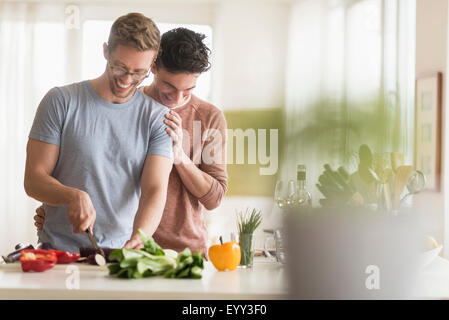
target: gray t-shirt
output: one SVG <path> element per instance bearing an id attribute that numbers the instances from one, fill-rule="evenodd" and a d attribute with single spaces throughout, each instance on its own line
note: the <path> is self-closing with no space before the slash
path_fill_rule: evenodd
<path id="1" fill-rule="evenodd" d="M 96 219 L 93 230 L 98 243 L 102 247 L 121 248 L 132 234 L 133 224 L 140 197 L 140 181 L 146 155 L 160 155 L 173 159 L 172 140 L 165 130 L 164 117 L 170 110 L 137 90 L 132 98 L 127 103 L 115 104 L 107 102 L 96 93 L 89 80 L 65 86 L 52 88 L 45 96 L 38 107 L 29 138 L 53 144 L 59 146 L 59 157 L 52 175 L 62 184 L 88 192 L 96 211 Z M 56 249 L 78 252 L 79 247 L 92 247 L 86 234 L 74 234 L 66 214 L 66 206 L 57 207 L 44 205 L 46 216 L 43 228 L 38 234 L 40 242 L 49 242 Z"/>

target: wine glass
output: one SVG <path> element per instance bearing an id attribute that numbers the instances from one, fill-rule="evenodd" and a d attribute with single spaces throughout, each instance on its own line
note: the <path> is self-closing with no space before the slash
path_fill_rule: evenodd
<path id="1" fill-rule="evenodd" d="M 276 182 L 274 199 L 279 208 L 283 209 L 284 208 L 291 208 L 295 206 L 297 202 L 298 194 L 298 187 L 297 182 L 293 180 L 289 180 L 287 184 L 284 180 L 280 180 Z"/>
<path id="2" fill-rule="evenodd" d="M 279 180 L 276 182 L 274 196 L 274 200 L 278 207 L 282 209 L 286 207 L 287 203 L 286 198 L 286 185 L 284 181 L 283 180 Z"/>
<path id="3" fill-rule="evenodd" d="M 295 207 L 298 201 L 298 187 L 296 181 L 292 180 L 289 180 L 287 190 L 287 206 L 289 206 L 291 208 Z"/>

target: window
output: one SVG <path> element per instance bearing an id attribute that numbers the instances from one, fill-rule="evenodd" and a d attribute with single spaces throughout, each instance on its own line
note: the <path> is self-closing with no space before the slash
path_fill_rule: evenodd
<path id="1" fill-rule="evenodd" d="M 36 89 L 38 99 L 41 99 L 49 89 L 55 86 L 60 86 L 65 84 L 65 56 L 66 52 L 64 44 L 64 25 L 58 23 L 40 22 L 35 24 L 33 32 L 34 42 L 33 54 L 31 55 L 33 72 L 31 73 L 33 77 L 33 84 Z M 36 108 L 39 101 L 34 102 Z"/>

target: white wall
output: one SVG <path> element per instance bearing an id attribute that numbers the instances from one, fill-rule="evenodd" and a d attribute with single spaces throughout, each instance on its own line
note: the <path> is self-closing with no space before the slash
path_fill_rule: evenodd
<path id="1" fill-rule="evenodd" d="M 447 61 L 448 53 L 447 47 L 448 43 L 447 39 L 448 35 L 448 0 L 416 0 L 416 77 L 427 75 L 438 71 L 443 72 L 443 111 L 442 120 L 446 118 L 445 108 L 446 104 Z M 442 192 L 438 193 L 424 193 L 416 197 L 415 205 L 424 210 L 428 216 L 429 227 L 429 233 L 436 238 L 439 243 L 443 243 L 444 231 L 444 196 L 445 182 L 442 178 Z M 445 136 L 445 121 L 443 120 L 442 133 L 442 177 L 445 175 L 445 149 L 444 145 L 447 140 Z M 449 237 L 445 243 L 444 255 L 449 258 Z"/>
<path id="2" fill-rule="evenodd" d="M 263 248 L 264 240 L 267 235 L 263 230 L 266 229 L 272 229 L 281 226 L 282 220 L 282 212 L 278 209 L 273 207 L 273 202 L 272 198 L 266 197 L 227 197 L 218 208 L 212 211 L 205 211 L 204 214 L 205 221 L 208 229 L 209 239 L 209 244 L 215 244 L 219 242 L 219 237 L 223 235 L 223 241 L 230 241 L 230 233 L 238 234 L 237 221 L 237 212 L 245 212 L 247 208 L 251 211 L 254 208 L 261 211 L 262 217 L 262 223 L 256 231 L 255 234 L 255 248 L 259 249 Z"/>
<path id="3" fill-rule="evenodd" d="M 282 107 L 284 103 L 286 53 L 290 3 L 286 1 L 254 1 L 250 0 L 204 1 L 154 1 L 136 1 L 124 7 L 120 2 L 112 2 L 105 11 L 104 5 L 95 5 L 89 4 L 81 9 L 81 19 L 103 19 L 112 20 L 121 15 L 131 11 L 141 12 L 158 22 L 188 24 L 209 24 L 213 27 L 212 77 L 212 103 L 223 109 L 270 108 Z"/>
<path id="4" fill-rule="evenodd" d="M 285 98 L 285 80 L 290 3 L 283 1 L 221 1 L 216 8 L 216 17 L 213 25 L 214 31 L 214 54 L 212 80 L 212 102 L 224 110 L 260 108 L 270 108 L 283 107 Z M 212 212 L 206 212 L 205 216 L 208 226 L 211 241 L 216 242 L 219 235 L 229 237 L 229 232 L 236 232 L 236 226 L 237 220 L 235 210 L 244 210 L 248 207 L 262 210 L 263 222 L 257 231 L 255 244 L 256 248 L 262 248 L 264 236 L 263 228 L 272 228 L 278 224 L 279 213 L 272 210 L 273 201 L 271 197 L 225 197 L 220 207 Z"/>
<path id="5" fill-rule="evenodd" d="M 214 23 L 215 37 L 215 58 L 214 83 L 216 87 L 213 96 L 213 102 L 225 109 L 260 108 L 272 108 L 282 106 L 284 101 L 285 75 L 285 68 L 289 11 L 290 5 L 280 2 L 263 2 L 259 3 L 240 1 L 223 1 L 216 7 L 216 19 Z"/>

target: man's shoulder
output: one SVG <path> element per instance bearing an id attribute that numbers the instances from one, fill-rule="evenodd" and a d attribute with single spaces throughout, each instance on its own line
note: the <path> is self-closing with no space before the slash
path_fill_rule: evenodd
<path id="1" fill-rule="evenodd" d="M 156 101 L 156 100 L 150 97 L 145 94 L 139 89 L 135 93 L 140 96 L 138 97 L 142 103 L 155 117 L 162 116 L 169 112 L 169 108 Z"/>
<path id="2" fill-rule="evenodd" d="M 62 92 L 68 94 L 79 92 L 81 90 L 86 90 L 89 84 L 89 80 L 85 80 L 83 81 L 77 82 L 61 86 L 54 87 L 56 88 Z"/>
<path id="3" fill-rule="evenodd" d="M 191 99 L 189 103 L 193 105 L 196 109 L 203 111 L 211 112 L 214 113 L 218 113 L 222 112 L 220 109 L 211 103 L 204 100 L 193 94 L 191 95 Z"/>
<path id="4" fill-rule="evenodd" d="M 220 121 L 225 119 L 223 111 L 219 108 L 211 103 L 204 100 L 192 94 L 192 96 L 190 102 L 189 102 L 192 106 L 200 115 L 202 119 L 207 120 L 205 119 L 212 120 L 216 120 Z"/>
<path id="5" fill-rule="evenodd" d="M 56 86 L 49 90 L 47 94 L 48 95 L 54 98 L 67 100 L 75 96 L 79 95 L 80 91 L 85 89 L 87 85 L 87 81 L 83 81 L 60 86 Z"/>

